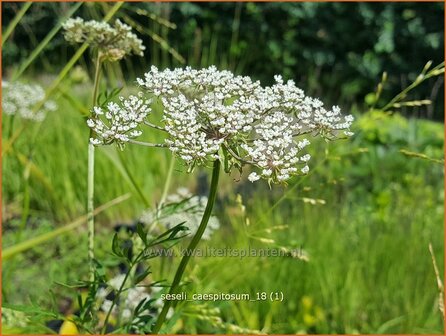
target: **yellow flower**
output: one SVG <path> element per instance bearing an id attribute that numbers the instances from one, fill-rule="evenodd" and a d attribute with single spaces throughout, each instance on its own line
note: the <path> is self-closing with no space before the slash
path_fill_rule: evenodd
<path id="1" fill-rule="evenodd" d="M 68 316 L 66 320 L 63 322 L 59 331 L 59 334 L 64 335 L 76 335 L 79 333 L 76 325 L 70 320 L 71 316 Z"/>

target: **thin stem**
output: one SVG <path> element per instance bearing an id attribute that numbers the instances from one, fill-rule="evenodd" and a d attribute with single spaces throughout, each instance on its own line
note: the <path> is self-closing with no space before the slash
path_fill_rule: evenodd
<path id="1" fill-rule="evenodd" d="M 93 281 L 94 279 L 94 272 L 95 268 L 94 261 L 94 236 L 95 232 L 94 223 L 94 166 L 95 150 L 94 145 L 89 142 L 88 147 L 88 169 L 87 192 L 87 204 L 88 248 L 88 257 L 90 269 L 90 280 Z M 99 85 L 100 72 L 101 68 L 101 56 L 99 52 L 96 61 L 96 65 L 94 81 L 94 85 L 92 101 L 92 106 L 95 106 L 96 102 Z M 93 137 L 93 132 L 91 129 L 89 137 Z"/>
<path id="2" fill-rule="evenodd" d="M 169 294 L 175 294 L 177 291 L 182 277 L 186 267 L 207 226 L 216 198 L 220 169 L 220 160 L 214 161 L 211 183 L 208 200 L 201 222 L 197 231 L 189 244 L 185 253 L 182 258 L 177 270 L 169 292 Z M 166 300 L 152 332 L 154 334 L 158 334 L 166 318 L 168 311 L 172 304 L 172 301 Z"/>
<path id="3" fill-rule="evenodd" d="M 17 25 L 21 20 L 27 11 L 31 6 L 34 2 L 26 2 L 21 8 L 20 10 L 11 22 L 3 33 L 3 36 L 1 45 L 3 48 L 3 46 Z"/>
<path id="4" fill-rule="evenodd" d="M 150 205 L 150 203 L 144 194 L 144 192 L 136 181 L 131 171 L 128 167 L 127 163 L 123 154 L 124 152 L 118 149 L 117 148 L 118 157 L 119 155 L 119 160 L 132 185 L 135 189 L 143 202 L 145 207 L 148 208 Z"/>
<path id="5" fill-rule="evenodd" d="M 93 213 L 94 207 L 94 199 L 93 201 L 94 193 L 94 146 L 90 142 L 88 145 L 88 170 L 87 193 L 87 215 L 88 237 L 88 257 L 90 269 L 90 280 L 94 280 L 94 243 L 94 232 L 95 234 L 94 225 L 94 217 Z"/>
<path id="6" fill-rule="evenodd" d="M 172 178 L 172 176 L 175 164 L 175 157 L 172 153 L 170 161 L 167 174 L 163 190 L 159 204 L 158 208 L 160 209 L 164 203 L 167 197 L 167 194 L 169 190 Z"/>
<path id="7" fill-rule="evenodd" d="M 160 201 L 156 209 L 156 218 L 153 222 L 149 228 L 148 232 L 150 233 L 155 227 L 158 223 L 158 219 L 161 213 L 161 211 L 162 207 L 166 200 L 168 191 L 170 187 L 174 168 L 175 164 L 175 156 L 172 154 L 169 165 L 167 176 L 166 176 L 164 185 Z"/>
<path id="8" fill-rule="evenodd" d="M 140 145 L 148 147 L 168 147 L 164 144 L 156 144 L 144 142 L 133 140 L 131 139 L 127 142 L 134 144 Z"/>
<path id="9" fill-rule="evenodd" d="M 14 114 L 10 116 L 10 120 L 9 124 L 8 133 L 7 139 L 9 140 L 12 136 L 14 127 L 15 114 Z"/>
<path id="10" fill-rule="evenodd" d="M 30 207 L 30 183 L 29 179 L 30 175 L 30 171 L 31 159 L 30 159 L 29 163 L 26 165 L 24 175 L 24 182 L 23 211 L 22 213 L 20 229 L 19 229 L 17 241 L 20 242 L 24 231 L 26 228 Z"/>
<path id="11" fill-rule="evenodd" d="M 240 161 L 245 163 L 248 164 L 255 164 L 255 162 L 253 161 L 246 160 L 242 158 L 233 151 L 232 150 L 232 149 L 226 146 L 225 145 L 226 150 L 234 157 Z"/>
<path id="12" fill-rule="evenodd" d="M 132 269 L 133 265 L 134 264 L 131 264 L 128 271 L 126 273 L 122 283 L 119 288 L 115 296 L 109 309 L 105 318 L 103 327 L 102 328 L 102 332 L 100 333 L 104 334 L 106 330 L 107 324 L 110 317 L 112 311 L 117 302 L 118 299 L 123 290 L 125 284 L 130 274 L 130 270 Z"/>
<path id="13" fill-rule="evenodd" d="M 98 53 L 96 61 L 95 72 L 94 82 L 93 101 L 93 106 L 97 105 L 96 104 L 97 96 L 99 85 L 99 81 L 101 69 L 101 64 L 102 66 L 101 59 L 101 52 L 98 51 Z"/>
<path id="14" fill-rule="evenodd" d="M 145 125 L 161 131 L 167 132 L 165 128 L 164 130 L 164 128 L 151 123 L 147 121 L 144 121 L 144 123 Z"/>
<path id="15" fill-rule="evenodd" d="M 440 70 L 444 66 L 444 62 L 443 62 L 438 65 L 432 69 L 426 74 L 423 74 L 427 70 L 423 70 L 423 73 L 418 77 L 407 87 L 401 92 L 397 95 L 388 103 L 380 110 L 385 111 L 389 109 L 396 103 L 401 100 L 405 98 L 408 93 L 413 89 L 426 80 L 434 76 L 438 75 L 437 73 L 436 75 L 436 70 Z"/>
<path id="16" fill-rule="evenodd" d="M 122 283 L 115 296 L 105 318 L 104 323 L 102 330 L 103 335 L 104 334 L 106 330 L 107 324 L 110 317 L 111 313 L 119 298 L 124 288 L 126 282 L 130 275 L 134 276 L 134 266 L 138 264 L 140 260 L 140 259 L 144 254 L 146 251 L 146 249 L 143 249 L 137 256 L 134 260 L 133 262 L 129 263 L 129 266 Z"/>

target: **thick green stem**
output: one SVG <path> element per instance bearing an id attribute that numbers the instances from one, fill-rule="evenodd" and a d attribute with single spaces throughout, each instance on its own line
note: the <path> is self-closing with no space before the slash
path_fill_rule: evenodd
<path id="1" fill-rule="evenodd" d="M 209 194 L 208 200 L 201 222 L 197 231 L 188 246 L 179 265 L 170 289 L 169 294 L 175 294 L 179 287 L 180 282 L 186 267 L 207 226 L 216 198 L 220 169 L 220 160 L 214 161 L 211 184 Z M 166 299 L 162 310 L 152 331 L 153 334 L 158 334 L 166 318 L 168 311 L 172 304 L 172 301 Z"/>
<path id="2" fill-rule="evenodd" d="M 88 150 L 88 169 L 87 192 L 87 200 L 88 244 L 88 257 L 90 269 L 90 280 L 93 281 L 94 279 L 94 272 L 95 268 L 94 261 L 94 236 L 95 232 L 94 223 L 94 159 L 95 156 L 94 153 L 95 149 L 93 144 L 91 144 L 89 139 Z M 96 64 L 95 75 L 94 80 L 93 99 L 92 103 L 94 107 L 96 104 L 101 66 L 101 56 L 99 52 L 98 53 Z M 93 136 L 93 132 L 90 130 L 89 138 Z"/>

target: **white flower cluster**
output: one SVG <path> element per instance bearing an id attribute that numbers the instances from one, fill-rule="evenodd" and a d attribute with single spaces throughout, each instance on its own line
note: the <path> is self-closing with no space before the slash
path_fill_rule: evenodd
<path id="1" fill-rule="evenodd" d="M 120 103 L 109 102 L 105 110 L 97 106 L 93 108 L 92 118 L 87 120 L 87 125 L 95 132 L 95 137 L 90 138 L 90 142 L 95 145 L 106 145 L 115 142 L 122 147 L 128 141 L 141 135 L 142 133 L 138 128 L 151 111 L 150 104 L 150 100 L 145 100 L 135 96 L 131 96 L 127 99 L 120 98 Z"/>
<path id="2" fill-rule="evenodd" d="M 310 158 L 309 154 L 300 156 L 300 151 L 310 143 L 305 139 L 296 143 L 293 136 L 299 129 L 300 125 L 294 121 L 294 118 L 280 111 L 276 111 L 272 114 L 266 116 L 262 122 L 255 125 L 254 130 L 257 137 L 252 144 L 240 144 L 256 167 L 260 168 L 260 175 L 256 172 L 251 173 L 248 178 L 252 182 L 258 180 L 262 177 L 274 181 L 286 181 L 292 175 L 298 174 L 299 170 L 296 166 L 300 163 L 305 164 L 299 171 L 304 174 L 308 172 L 308 165 L 306 164 Z"/>
<path id="3" fill-rule="evenodd" d="M 155 211 L 150 209 L 144 212 L 141 217 L 140 222 L 149 225 L 156 221 L 166 229 L 169 229 L 181 223 L 183 223 L 189 230 L 190 235 L 193 236 L 197 231 L 207 203 L 208 197 L 192 195 L 187 188 L 179 188 L 176 193 L 167 197 L 167 205 L 160 211 Z M 202 238 L 206 240 L 209 240 L 214 232 L 220 228 L 220 222 L 216 216 L 211 216 Z"/>
<path id="4" fill-rule="evenodd" d="M 170 149 L 189 164 L 200 164 L 210 159 L 216 159 L 218 150 L 224 142 L 250 132 L 253 124 L 257 120 L 260 106 L 256 95 L 262 91 L 259 82 L 254 82 L 248 77 L 234 76 L 230 71 L 219 71 L 213 66 L 206 69 L 198 70 L 189 68 L 160 71 L 153 66 L 150 72 L 146 73 L 144 79 L 136 80 L 140 86 L 149 92 L 160 98 L 164 108 L 163 120 L 165 124 L 165 129 L 170 135 L 166 142 Z"/>
<path id="5" fill-rule="evenodd" d="M 340 132 L 347 136 L 353 135 L 349 130 L 353 120 L 352 116 L 343 116 L 336 105 L 330 110 L 325 108 L 321 101 L 307 96 L 291 80 L 284 82 L 281 76 L 275 76 L 275 82 L 272 86 L 264 87 L 247 77 L 237 76 L 228 71 L 219 71 L 214 67 L 198 70 L 189 68 L 159 71 L 154 65 L 144 77 L 136 80 L 139 86 L 148 93 L 156 97 L 162 103 L 164 128 L 168 135 L 164 143 L 191 168 L 218 159 L 227 161 L 225 166 L 238 167 L 248 164 L 257 169 L 249 175 L 250 182 L 262 178 L 274 183 L 282 183 L 294 175 L 306 174 L 309 170 L 308 163 L 311 155 L 302 153 L 303 149 L 310 143 L 307 136 L 319 136 L 332 140 L 339 138 Z"/>
<path id="6" fill-rule="evenodd" d="M 131 32 L 131 27 L 123 23 L 117 18 L 113 27 L 106 22 L 90 21 L 85 21 L 79 17 L 74 19 L 70 18 L 63 24 L 64 32 L 64 36 L 67 41 L 71 43 L 82 43 L 87 42 L 93 47 L 98 49 L 102 56 L 106 59 L 112 61 L 116 61 L 121 59 L 127 55 L 133 54 L 143 56 L 143 52 L 145 47 L 135 34 Z"/>
<path id="7" fill-rule="evenodd" d="M 2 81 L 2 110 L 5 115 L 16 115 L 22 118 L 39 122 L 43 120 L 48 112 L 57 110 L 57 104 L 53 101 L 47 100 L 38 111 L 34 111 L 35 106 L 45 100 L 45 91 L 40 85 L 34 84 L 26 84 L 18 82 L 12 82 Z"/>

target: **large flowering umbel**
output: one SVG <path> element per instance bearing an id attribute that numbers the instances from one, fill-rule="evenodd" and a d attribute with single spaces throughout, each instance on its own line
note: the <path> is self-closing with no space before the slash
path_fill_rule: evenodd
<path id="1" fill-rule="evenodd" d="M 337 106 L 327 110 L 320 100 L 309 97 L 290 80 L 286 82 L 279 76 L 275 76 L 275 83 L 268 87 L 262 87 L 259 82 L 252 81 L 249 77 L 237 76 L 228 71 L 218 71 L 214 66 L 205 69 L 197 70 L 189 68 L 159 71 L 155 66 L 137 82 L 143 91 L 158 101 L 163 107 L 162 126 L 157 126 L 145 119 L 142 123 L 162 131 L 166 134 L 164 145 L 184 161 L 191 170 L 197 165 L 203 165 L 210 161 L 218 159 L 224 162 L 225 170 L 229 173 L 233 167 L 240 170 L 248 164 L 255 169 L 249 176 L 250 182 L 263 178 L 273 183 L 281 183 L 296 175 L 306 174 L 309 170 L 308 162 L 311 156 L 303 151 L 310 143 L 308 138 L 318 136 L 331 140 L 352 135 L 349 128 L 353 120 L 352 116 L 343 116 Z M 103 142 L 103 131 L 95 127 L 98 138 L 91 141 L 96 144 L 111 143 L 111 141 Z M 128 107 L 122 106 L 118 109 L 114 108 L 108 112 L 127 114 Z M 121 145 L 126 141 L 119 137 L 115 141 Z"/>
<path id="2" fill-rule="evenodd" d="M 131 32 L 131 27 L 123 23 L 118 18 L 115 22 L 113 27 L 109 24 L 105 22 L 92 21 L 85 21 L 79 18 L 70 19 L 65 22 L 63 26 L 65 39 L 71 43 L 81 43 L 88 42 L 93 48 L 97 48 L 101 55 L 105 59 L 112 61 L 116 61 L 121 59 L 127 55 L 133 54 L 143 56 L 143 52 L 145 47 L 135 34 Z"/>
<path id="3" fill-rule="evenodd" d="M 39 84 L 26 84 L 19 82 L 14 82 L 2 81 L 2 110 L 5 115 L 16 115 L 22 118 L 38 122 L 42 121 L 48 112 L 57 110 L 57 105 L 54 101 L 50 100 L 45 101 L 40 109 L 37 111 L 33 110 L 37 105 L 45 100 L 45 91 Z"/>

